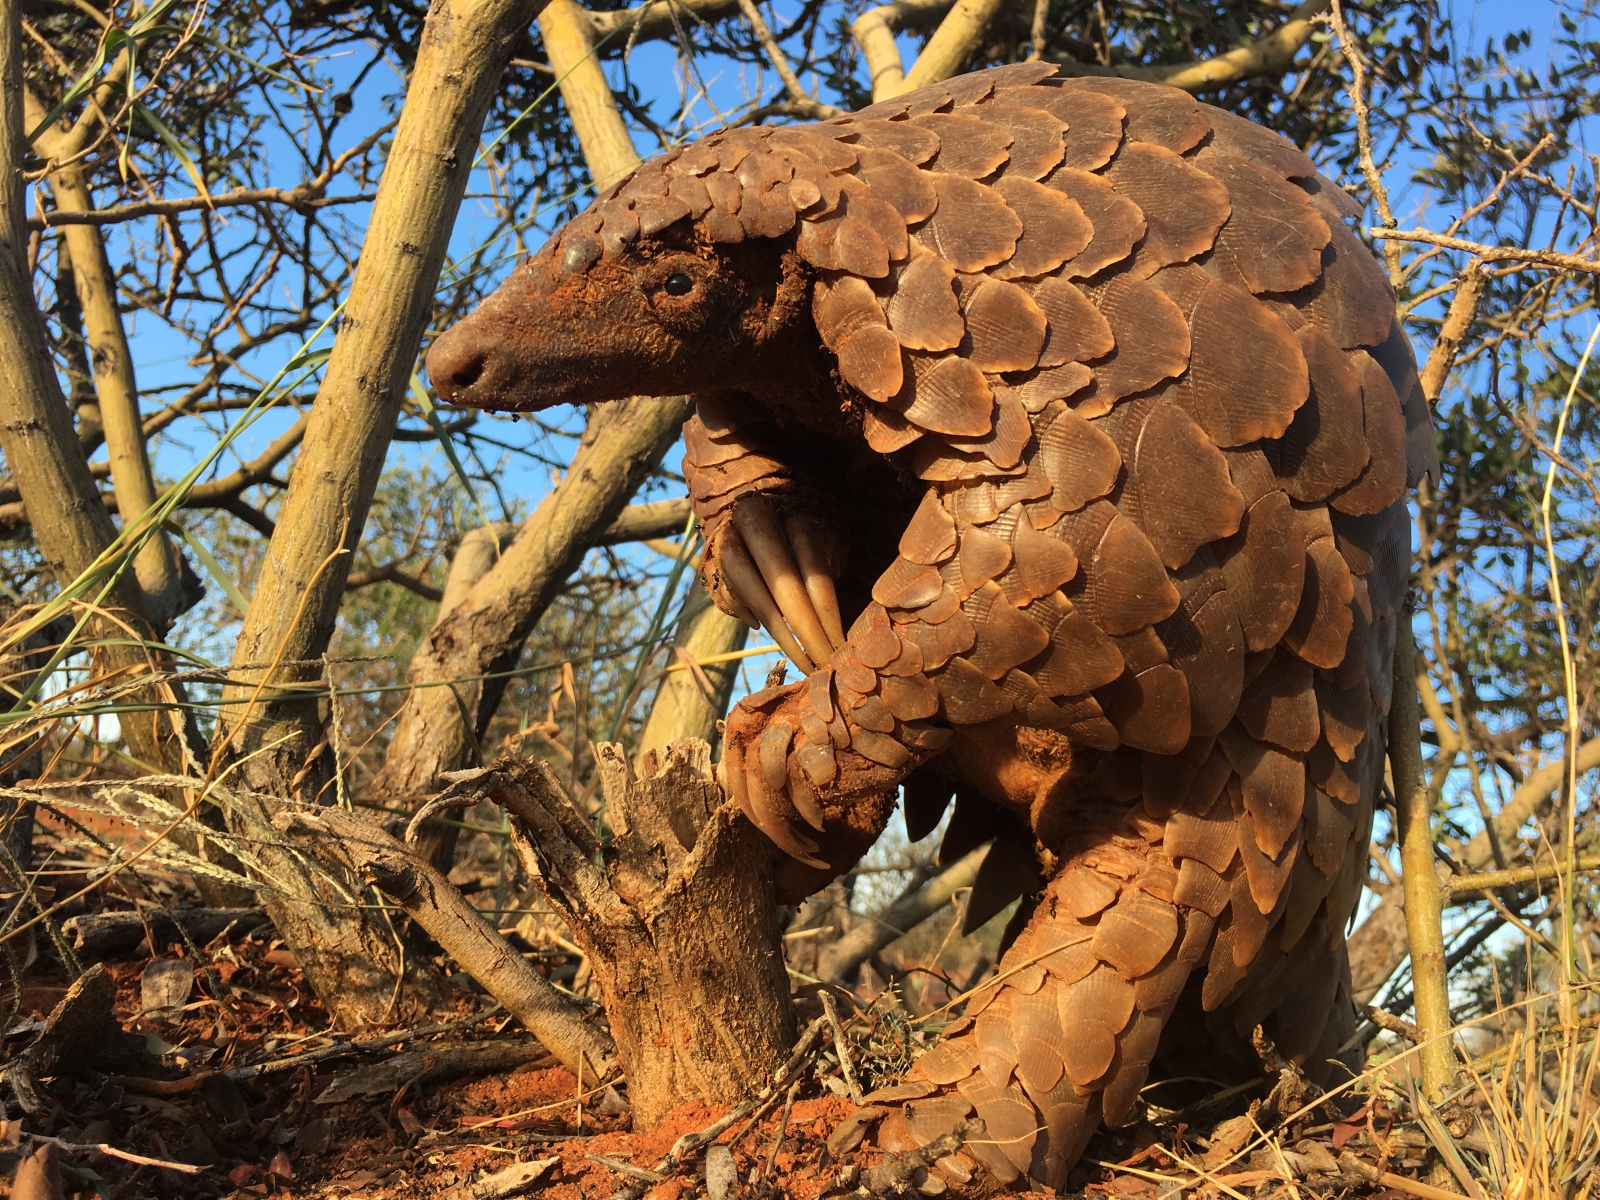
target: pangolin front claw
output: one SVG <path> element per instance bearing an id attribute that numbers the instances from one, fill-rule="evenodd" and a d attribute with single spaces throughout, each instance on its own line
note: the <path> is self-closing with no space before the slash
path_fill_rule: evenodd
<path id="1" fill-rule="evenodd" d="M 834 651 L 845 641 L 838 599 L 817 531 L 801 516 L 780 517 L 766 496 L 755 494 L 741 498 L 733 507 L 730 522 L 716 539 L 713 551 L 726 589 L 746 620 L 751 617 L 771 634 L 785 654 L 806 674 L 830 662 Z"/>
<path id="2" fill-rule="evenodd" d="M 819 844 L 799 831 L 802 820 L 820 833 L 824 819 L 815 792 L 808 788 L 803 794 L 793 787 L 790 747 L 796 736 L 805 737 L 791 713 L 782 709 L 769 715 L 773 699 L 798 693 L 805 685 L 800 683 L 746 697 L 729 715 L 722 768 L 723 782 L 752 823 L 790 857 L 818 869 L 829 870 L 829 864 L 818 858 Z"/>

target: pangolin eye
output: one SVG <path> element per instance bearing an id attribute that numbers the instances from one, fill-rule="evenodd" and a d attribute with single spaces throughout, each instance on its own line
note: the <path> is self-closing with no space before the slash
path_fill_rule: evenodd
<path id="1" fill-rule="evenodd" d="M 665 292 L 673 296 L 685 296 L 692 290 L 694 285 L 692 279 L 686 274 L 682 272 L 677 272 L 668 277 L 664 285 Z"/>

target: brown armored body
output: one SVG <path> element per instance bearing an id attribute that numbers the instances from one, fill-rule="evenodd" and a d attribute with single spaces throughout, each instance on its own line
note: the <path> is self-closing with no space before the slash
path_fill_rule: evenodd
<path id="1" fill-rule="evenodd" d="M 431 378 L 451 403 L 510 409 L 693 390 L 698 414 L 685 426 L 685 475 L 708 540 L 704 579 L 722 607 L 772 632 L 806 679 L 750 697 L 730 716 L 723 779 L 751 817 L 791 857 L 781 884 L 798 896 L 848 867 L 883 827 L 902 782 L 910 833 L 931 831 L 954 795 L 945 859 L 996 838 L 971 902 L 972 923 L 1029 894 L 997 983 L 975 998 L 951 1038 L 916 1064 L 879 1136 L 888 1150 L 928 1143 L 973 1111 L 987 1122 L 988 1141 L 968 1147 L 998 1177 L 1060 1183 L 1100 1118 L 1119 1120 L 1173 1042 L 1225 1056 L 1229 1040 L 1262 1024 L 1286 1056 L 1321 1075 L 1352 1029 L 1343 931 L 1361 890 L 1410 544 L 1404 492 L 1436 464 L 1427 409 L 1384 275 L 1345 223 L 1359 209 L 1283 138 L 1167 87 L 1108 79 L 1053 80 L 1051 66 L 1030 63 L 968 75 L 820 125 L 722 132 L 646 163 L 582 214 L 430 353 Z"/>

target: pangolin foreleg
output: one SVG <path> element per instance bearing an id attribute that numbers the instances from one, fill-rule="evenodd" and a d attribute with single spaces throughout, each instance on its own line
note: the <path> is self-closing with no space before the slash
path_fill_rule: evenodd
<path id="1" fill-rule="evenodd" d="M 766 630 L 807 678 L 798 684 L 761 691 L 740 703 L 727 718 L 722 782 L 755 824 L 806 871 L 786 866 L 794 886 L 818 886 L 860 856 L 886 824 L 898 785 L 917 764 L 949 743 L 952 733 L 923 723 L 939 709 L 939 696 L 925 674 L 923 651 L 914 641 L 901 638 L 883 605 L 872 602 L 845 633 L 835 582 L 844 565 L 847 549 L 824 531 L 839 528 L 821 497 L 785 459 L 781 439 L 754 404 L 726 396 L 698 400 L 697 415 L 685 425 L 685 477 L 708 544 L 701 573 L 709 592 L 724 610 Z"/>

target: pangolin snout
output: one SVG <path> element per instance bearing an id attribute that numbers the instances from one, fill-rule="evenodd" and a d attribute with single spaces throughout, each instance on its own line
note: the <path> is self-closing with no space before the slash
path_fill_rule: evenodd
<path id="1" fill-rule="evenodd" d="M 452 326 L 434 342 L 426 357 L 426 369 L 442 401 L 451 405 L 464 403 L 463 394 L 482 378 L 490 350 L 489 344 L 469 319 Z"/>

